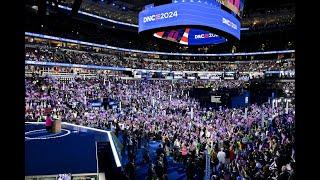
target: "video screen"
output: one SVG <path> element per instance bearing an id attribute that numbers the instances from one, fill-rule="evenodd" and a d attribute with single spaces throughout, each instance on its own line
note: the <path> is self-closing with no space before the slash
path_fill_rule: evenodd
<path id="1" fill-rule="evenodd" d="M 185 28 L 181 29 L 176 29 L 167 31 L 163 31 L 155 33 L 154 34 L 155 37 L 171 41 L 177 43 L 187 45 L 193 45 L 212 44 L 216 44 L 221 43 L 227 41 L 222 37 L 210 32 L 197 29 Z"/>
<path id="2" fill-rule="evenodd" d="M 216 7 L 221 7 L 221 5 L 229 9 L 233 12 L 238 16 L 241 17 L 244 5 L 244 0 L 204 0 L 200 1 L 196 0 L 172 0 L 173 3 L 184 2 L 195 2 L 204 3 L 209 5 L 218 6 Z"/>
<path id="3" fill-rule="evenodd" d="M 173 42 L 180 43 L 181 39 L 182 38 L 185 31 L 185 29 L 174 29 L 176 30 L 165 31 L 159 32 L 154 34 L 154 36 L 160 38 L 168 40 Z"/>

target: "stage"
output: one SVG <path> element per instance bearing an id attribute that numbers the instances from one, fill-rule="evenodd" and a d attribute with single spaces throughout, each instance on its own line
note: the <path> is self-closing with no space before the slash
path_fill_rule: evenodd
<path id="1" fill-rule="evenodd" d="M 94 173 L 98 175 L 99 171 L 98 160 L 97 142 L 110 144 L 113 160 L 116 167 L 121 167 L 121 162 L 117 150 L 117 145 L 114 141 L 114 138 L 111 131 L 107 131 L 75 125 L 67 123 L 62 123 L 62 128 L 60 133 L 53 134 L 46 131 L 44 123 L 25 123 L 25 176 L 31 176 L 54 175 L 71 173 L 72 174 L 90 174 Z"/>

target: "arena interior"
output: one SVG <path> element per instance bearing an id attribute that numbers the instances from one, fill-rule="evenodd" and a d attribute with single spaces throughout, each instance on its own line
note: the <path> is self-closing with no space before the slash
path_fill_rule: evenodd
<path id="1" fill-rule="evenodd" d="M 244 180 L 250 179 L 291 180 L 296 179 L 295 142 L 295 2 L 288 0 L 255 1 L 251 0 L 174 0 L 170 1 L 152 0 L 26 0 L 25 12 L 25 180 L 52 180 L 61 179 L 88 180 L 122 179 L 135 180 L 181 180 L 188 179 L 207 180 Z M 161 7 L 168 7 L 168 13 L 160 14 Z M 223 15 L 222 24 L 215 20 Z M 145 12 L 151 14 L 148 18 L 142 17 Z M 197 6 L 209 10 L 198 11 Z M 198 32 L 207 32 L 198 35 L 192 36 Z"/>

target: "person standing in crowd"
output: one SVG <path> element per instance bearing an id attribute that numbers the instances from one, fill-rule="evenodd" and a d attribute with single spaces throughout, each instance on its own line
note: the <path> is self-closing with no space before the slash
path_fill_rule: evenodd
<path id="1" fill-rule="evenodd" d="M 221 148 L 217 155 L 217 158 L 219 162 L 217 170 L 218 169 L 219 170 L 223 169 L 226 162 L 226 153 L 224 152 L 224 148 Z"/>
<path id="2" fill-rule="evenodd" d="M 134 160 L 129 160 L 131 161 L 127 164 L 126 169 L 127 176 L 130 180 L 134 180 L 136 179 L 135 176 L 135 165 Z"/>
<path id="3" fill-rule="evenodd" d="M 158 155 L 155 168 L 155 170 L 157 178 L 162 180 L 164 175 L 164 166 L 163 162 L 160 155 L 159 157 Z"/>
<path id="4" fill-rule="evenodd" d="M 188 160 L 186 173 L 187 175 L 187 180 L 193 180 L 195 176 L 195 167 L 196 169 L 195 165 L 194 158 L 189 158 Z"/>
<path id="5" fill-rule="evenodd" d="M 152 163 L 150 163 L 148 169 L 147 178 L 145 179 L 150 180 L 156 180 L 156 176 L 155 165 Z"/>
<path id="6" fill-rule="evenodd" d="M 46 118 L 46 120 L 45 124 L 47 132 L 52 132 L 53 121 L 49 113 Z"/>
<path id="7" fill-rule="evenodd" d="M 181 152 L 182 161 L 184 166 L 184 168 L 185 168 L 187 164 L 187 160 L 188 150 L 186 145 L 185 144 L 184 142 L 182 145 Z"/>
<path id="8" fill-rule="evenodd" d="M 211 159 L 211 164 L 210 164 L 213 170 L 213 174 L 214 172 L 215 174 L 216 168 L 219 162 L 217 158 L 217 154 L 215 149 L 214 147 L 211 151 L 210 157 L 211 155 L 210 161 Z"/>

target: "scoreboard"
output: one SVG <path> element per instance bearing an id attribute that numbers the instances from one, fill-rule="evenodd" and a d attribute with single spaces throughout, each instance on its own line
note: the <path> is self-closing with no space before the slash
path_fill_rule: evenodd
<path id="1" fill-rule="evenodd" d="M 153 36 L 186 45 L 220 44 L 228 41 L 229 40 L 240 40 L 240 31 L 241 27 L 240 22 L 240 17 L 243 7 L 243 1 L 237 0 L 175 0 L 171 3 L 157 6 L 149 5 L 145 6 L 145 9 L 139 13 L 139 33 L 150 32 Z"/>

